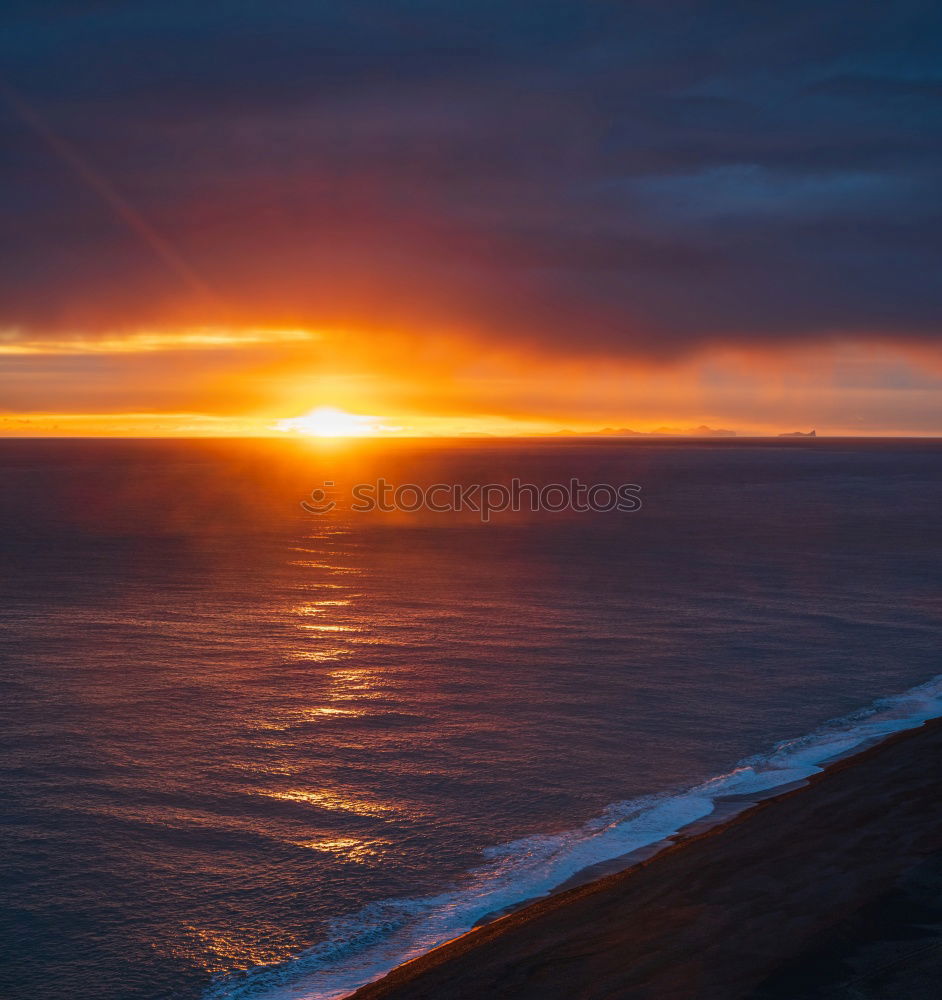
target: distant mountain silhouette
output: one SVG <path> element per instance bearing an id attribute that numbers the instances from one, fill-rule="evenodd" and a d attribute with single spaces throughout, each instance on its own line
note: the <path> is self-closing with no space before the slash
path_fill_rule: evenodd
<path id="1" fill-rule="evenodd" d="M 808 437 L 812 438 L 816 437 L 816 432 L 813 428 L 810 432 L 803 432 L 799 431 L 782 433 L 777 436 L 781 437 Z"/>

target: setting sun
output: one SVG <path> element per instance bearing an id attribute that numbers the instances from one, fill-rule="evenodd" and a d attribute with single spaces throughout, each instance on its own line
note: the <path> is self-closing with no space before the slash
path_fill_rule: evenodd
<path id="1" fill-rule="evenodd" d="M 376 423 L 377 417 L 357 415 L 332 407 L 318 407 L 305 415 L 280 421 L 275 425 L 277 430 L 298 433 L 318 437 L 351 437 L 370 436 L 385 428 Z"/>

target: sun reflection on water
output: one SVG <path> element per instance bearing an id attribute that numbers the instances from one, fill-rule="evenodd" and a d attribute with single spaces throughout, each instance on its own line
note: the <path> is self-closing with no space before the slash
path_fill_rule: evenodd
<path id="1" fill-rule="evenodd" d="M 342 565 L 315 560 L 292 560 L 290 565 L 302 568 L 325 570 L 337 574 L 357 574 L 360 572 L 356 568 Z"/>
<path id="2" fill-rule="evenodd" d="M 324 837 L 298 841 L 294 842 L 295 846 L 337 856 L 343 859 L 360 863 L 382 855 L 385 847 L 389 845 L 390 841 L 379 838 L 364 839 L 352 837 Z"/>
<path id="3" fill-rule="evenodd" d="M 242 970 L 283 961 L 301 948 L 304 943 L 275 924 L 269 924 L 262 928 L 253 924 L 252 926 L 221 929 L 201 928 L 191 925 L 180 928 L 183 941 L 169 950 L 176 956 L 187 959 L 210 974 L 215 975 L 237 969 Z"/>
<path id="4" fill-rule="evenodd" d="M 309 624 L 305 623 L 297 626 L 302 629 L 317 632 L 357 632 L 361 631 L 354 626 L 337 624 Z"/>
<path id="5" fill-rule="evenodd" d="M 336 790 L 295 788 L 284 790 L 264 790 L 257 793 L 276 800 L 308 804 L 331 811 L 347 812 L 362 816 L 379 817 L 392 813 L 402 812 L 402 807 L 397 804 L 364 797 L 355 797 Z"/>
<path id="6" fill-rule="evenodd" d="M 300 615 L 317 614 L 324 613 L 327 608 L 335 607 L 350 606 L 353 602 L 349 599 L 324 599 L 305 603 L 299 605 L 293 609 L 293 613 Z"/>
<path id="7" fill-rule="evenodd" d="M 300 649 L 291 650 L 287 655 L 288 659 L 295 661 L 326 662 L 330 662 L 351 654 L 352 650 L 342 647 L 329 647 L 320 650 Z"/>

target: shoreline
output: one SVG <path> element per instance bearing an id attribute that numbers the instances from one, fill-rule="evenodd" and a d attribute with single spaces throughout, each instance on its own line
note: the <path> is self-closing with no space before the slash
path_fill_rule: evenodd
<path id="1" fill-rule="evenodd" d="M 934 719 L 832 760 L 818 773 L 782 788 L 716 800 L 733 814 L 694 822 L 663 841 L 601 865 L 620 869 L 600 876 L 597 865 L 578 873 L 551 894 L 486 919 L 468 932 L 402 965 L 349 995 L 351 1000 L 467 1000 L 484 996 L 523 1000 L 569 1000 L 619 997 L 732 999 L 747 996 L 779 968 L 796 962 L 817 939 L 892 890 L 897 880 L 942 849 L 942 719 Z"/>
<path id="2" fill-rule="evenodd" d="M 545 894 L 528 898 L 481 917 L 467 933 L 518 911 L 576 888 L 593 884 L 608 876 L 626 872 L 658 856 L 670 847 L 727 824 L 759 803 L 805 787 L 812 778 L 820 775 L 811 776 L 758 792 L 718 797 L 714 802 L 714 809 L 709 815 L 686 824 L 667 836 L 629 852 L 588 866 L 576 872 Z M 852 751 L 835 757 L 833 764 L 839 760 L 856 756 Z M 451 943 L 445 941 L 439 948 Z"/>

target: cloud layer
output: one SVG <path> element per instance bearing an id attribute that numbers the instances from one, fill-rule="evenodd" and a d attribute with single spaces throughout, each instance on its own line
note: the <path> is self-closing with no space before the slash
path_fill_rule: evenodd
<path id="1" fill-rule="evenodd" d="M 486 0 L 192 3 L 14 3 L 0 45 L 8 97 L 0 102 L 2 237 L 0 326 L 27 336 L 104 335 L 114 330 L 228 325 L 405 330 L 422 336 L 469 335 L 553 351 L 636 357 L 677 357 L 711 344 L 735 342 L 771 346 L 835 335 L 938 343 L 942 260 L 942 10 L 935 4 L 637 2 L 545 3 Z"/>

